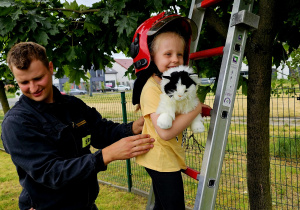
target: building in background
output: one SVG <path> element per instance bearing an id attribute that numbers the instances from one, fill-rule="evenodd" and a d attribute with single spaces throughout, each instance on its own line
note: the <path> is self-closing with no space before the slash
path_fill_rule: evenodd
<path id="1" fill-rule="evenodd" d="M 89 90 L 88 84 L 90 83 L 92 86 L 92 92 L 100 91 L 103 87 L 102 86 L 102 82 L 107 87 L 113 88 L 119 84 L 130 86 L 132 89 L 133 87 L 134 80 L 129 79 L 125 74 L 128 68 L 132 65 L 133 61 L 131 58 L 118 58 L 117 60 L 116 58 L 112 68 L 105 67 L 105 72 L 102 70 L 95 70 L 91 69 L 90 72 L 91 77 L 89 83 L 87 83 L 82 78 L 79 85 L 74 84 L 76 83 L 71 83 L 71 89 L 76 88 L 82 90 Z M 62 78 L 55 78 L 55 74 L 53 77 L 53 85 L 57 87 L 60 91 L 63 91 L 63 85 L 70 79 L 65 76 Z"/>
<path id="2" fill-rule="evenodd" d="M 133 88 L 134 80 L 131 79 L 126 76 L 125 77 L 125 73 L 128 69 L 133 63 L 133 60 L 130 58 L 115 58 L 115 63 L 114 61 L 113 66 L 112 68 L 118 72 L 117 75 L 117 80 L 118 84 L 128 86 L 130 86 L 131 90 Z"/>

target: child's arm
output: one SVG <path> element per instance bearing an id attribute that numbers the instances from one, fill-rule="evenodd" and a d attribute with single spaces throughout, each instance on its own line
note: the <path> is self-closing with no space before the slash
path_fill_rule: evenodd
<path id="1" fill-rule="evenodd" d="M 176 115 L 175 120 L 174 120 L 171 128 L 167 129 L 161 129 L 157 124 L 157 120 L 159 116 L 159 114 L 155 113 L 150 114 L 151 119 L 155 129 L 161 139 L 165 140 L 169 140 L 176 137 L 177 136 L 185 129 L 190 125 L 193 119 L 195 119 L 198 114 L 202 113 L 202 106 L 200 102 L 197 107 L 192 111 L 186 114 L 184 114 Z"/>

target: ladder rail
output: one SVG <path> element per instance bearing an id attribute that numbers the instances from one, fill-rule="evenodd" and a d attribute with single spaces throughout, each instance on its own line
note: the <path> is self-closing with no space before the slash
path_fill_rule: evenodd
<path id="1" fill-rule="evenodd" d="M 241 3 L 241 0 L 234 0 L 234 4 L 232 12 L 224 50 L 220 72 L 213 109 L 211 115 L 211 120 L 204 154 L 200 173 L 197 193 L 194 208 L 194 210 L 201 210 L 214 209 L 219 183 L 227 141 L 231 120 L 240 69 L 242 62 L 247 35 L 247 30 L 243 27 L 240 28 L 232 23 L 233 15 L 244 9 L 251 12 L 253 3 L 249 4 Z M 237 44 L 240 47 L 236 47 Z"/>
<path id="2" fill-rule="evenodd" d="M 195 52 L 197 48 L 198 43 L 200 36 L 200 34 L 203 23 L 204 16 L 205 10 L 204 8 L 200 8 L 196 5 L 200 5 L 202 1 L 203 0 L 192 0 L 191 5 L 192 5 L 190 9 L 188 18 L 193 19 L 196 24 L 198 28 L 197 35 L 198 33 L 197 39 L 191 42 L 190 47 L 190 52 Z"/>

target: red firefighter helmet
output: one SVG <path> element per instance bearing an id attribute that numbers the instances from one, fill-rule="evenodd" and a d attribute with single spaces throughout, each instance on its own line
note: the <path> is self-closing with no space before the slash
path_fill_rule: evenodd
<path id="1" fill-rule="evenodd" d="M 191 40 L 195 40 L 197 37 L 197 27 L 195 23 L 190 19 L 181 16 L 176 14 L 167 15 L 164 11 L 162 13 L 150 18 L 141 24 L 137 29 L 133 38 L 130 48 L 130 54 L 133 59 L 135 70 L 135 74 L 145 69 L 150 65 L 151 57 L 148 43 L 154 36 L 157 32 L 162 31 L 161 29 L 166 28 L 167 25 L 169 29 L 176 29 L 184 38 L 186 42 L 185 56 L 184 59 L 185 65 L 187 65 L 189 61 L 189 56 L 190 46 Z"/>

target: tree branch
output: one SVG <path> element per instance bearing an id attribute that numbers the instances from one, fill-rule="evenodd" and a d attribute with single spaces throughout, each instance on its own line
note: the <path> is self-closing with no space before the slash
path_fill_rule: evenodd
<path id="1" fill-rule="evenodd" d="M 205 12 L 205 17 L 207 21 L 209 26 L 211 27 L 226 40 L 228 27 L 228 23 L 224 23 L 222 19 L 220 19 L 218 15 L 216 13 L 213 8 L 207 8 Z"/>
<path id="2" fill-rule="evenodd" d="M 99 9 L 94 9 L 84 10 L 82 11 L 70 9 L 60 8 L 50 8 L 52 9 L 48 9 L 46 10 L 55 11 L 65 11 L 77 13 L 81 14 L 90 13 L 97 12 L 101 10 Z"/>

